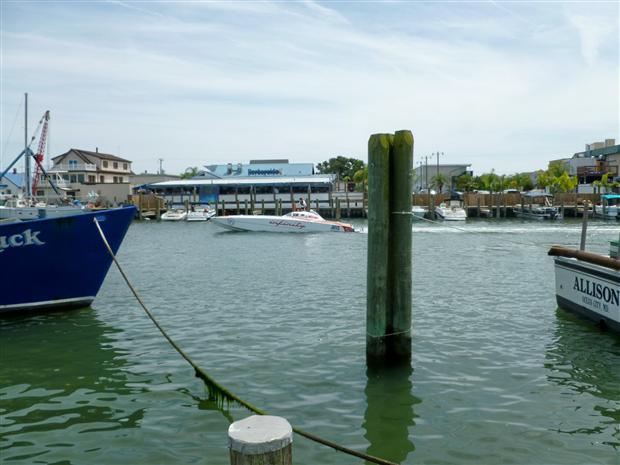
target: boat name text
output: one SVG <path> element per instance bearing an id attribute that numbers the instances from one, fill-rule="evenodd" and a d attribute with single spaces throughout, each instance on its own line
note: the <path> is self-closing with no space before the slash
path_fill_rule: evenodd
<path id="1" fill-rule="evenodd" d="M 587 279 L 575 277 L 575 280 L 573 289 L 586 294 L 597 299 L 601 299 L 607 303 L 610 303 L 614 305 L 620 305 L 620 290 L 615 290 L 603 284 L 592 282 Z"/>
<path id="2" fill-rule="evenodd" d="M 0 236 L 0 254 L 6 249 L 12 247 L 19 247 L 33 245 L 42 245 L 46 244 L 37 237 L 42 231 L 32 231 L 30 228 L 21 233 L 8 236 Z"/>

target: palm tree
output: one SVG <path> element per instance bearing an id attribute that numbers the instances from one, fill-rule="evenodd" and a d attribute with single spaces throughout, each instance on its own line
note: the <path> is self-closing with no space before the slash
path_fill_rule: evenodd
<path id="1" fill-rule="evenodd" d="M 446 183 L 447 179 L 445 175 L 441 173 L 436 174 L 431 180 L 431 186 L 437 188 L 438 193 L 442 193 L 443 187 Z"/>
<path id="2" fill-rule="evenodd" d="M 610 189 L 617 188 L 620 184 L 620 183 L 613 181 L 615 182 L 609 182 L 608 179 L 609 173 L 605 173 L 601 178 L 601 180 L 595 181 L 592 183 L 594 187 L 598 188 L 599 195 L 602 191 L 604 188 L 606 193 L 608 189 Z"/>

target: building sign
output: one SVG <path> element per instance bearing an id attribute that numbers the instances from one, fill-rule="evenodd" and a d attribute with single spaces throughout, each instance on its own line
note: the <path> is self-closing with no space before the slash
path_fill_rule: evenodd
<path id="1" fill-rule="evenodd" d="M 248 169 L 248 176 L 268 176 L 281 175 L 283 171 L 276 169 Z"/>

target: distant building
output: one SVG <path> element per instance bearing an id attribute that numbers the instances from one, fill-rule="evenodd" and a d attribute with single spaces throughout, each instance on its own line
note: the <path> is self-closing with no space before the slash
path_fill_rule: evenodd
<path id="1" fill-rule="evenodd" d="M 442 164 L 438 165 L 434 164 L 422 164 L 415 168 L 414 173 L 414 182 L 413 191 L 414 193 L 429 189 L 438 190 L 433 184 L 433 179 L 438 173 L 444 176 L 446 180 L 445 184 L 442 188 L 442 192 L 448 192 L 453 190 L 457 179 L 465 173 L 473 174 L 469 169 L 472 164 Z"/>
<path id="2" fill-rule="evenodd" d="M 603 175 L 608 174 L 608 181 L 620 181 L 620 145 L 615 145 L 615 139 L 607 139 L 603 142 L 596 142 L 585 145 L 585 151 L 574 153 L 572 157 L 568 158 L 554 160 L 549 163 L 560 162 L 569 175 L 578 177 L 579 187 L 579 192 L 588 192 L 592 190 L 591 183 L 601 179 Z"/>
<path id="3" fill-rule="evenodd" d="M 7 173 L 0 181 L 0 200 L 12 197 L 22 192 L 24 184 L 24 173 L 17 173 L 15 169 L 12 173 Z"/>
<path id="4" fill-rule="evenodd" d="M 188 200 L 195 203 L 217 202 L 222 199 L 226 201 L 250 199 L 255 202 L 268 201 L 274 202 L 278 199 L 288 202 L 302 195 L 310 195 L 321 200 L 326 200 L 333 189 L 335 175 L 329 174 L 314 175 L 314 165 L 310 163 L 290 163 L 285 159 L 253 160 L 248 164 L 238 163 L 230 163 L 218 165 L 207 165 L 199 175 L 189 179 L 179 179 L 152 183 L 144 187 L 149 190 L 163 196 L 170 202 L 176 203 Z"/>
<path id="5" fill-rule="evenodd" d="M 57 172 L 67 182 L 69 195 L 79 199 L 86 200 L 95 194 L 113 203 L 125 202 L 131 192 L 130 186 L 131 166 L 131 161 L 111 154 L 101 153 L 96 148 L 95 152 L 73 148 L 65 153 L 53 158 L 53 165 L 49 172 Z"/>

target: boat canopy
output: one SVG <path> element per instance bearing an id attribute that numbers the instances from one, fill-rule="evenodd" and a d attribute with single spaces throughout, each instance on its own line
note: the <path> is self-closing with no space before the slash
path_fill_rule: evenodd
<path id="1" fill-rule="evenodd" d="M 601 197 L 601 198 L 606 199 L 620 199 L 620 194 L 603 194 Z"/>
<path id="2" fill-rule="evenodd" d="M 530 192 L 526 192 L 522 195 L 525 197 L 553 197 L 553 195 L 549 193 L 537 191 L 528 191 Z"/>

